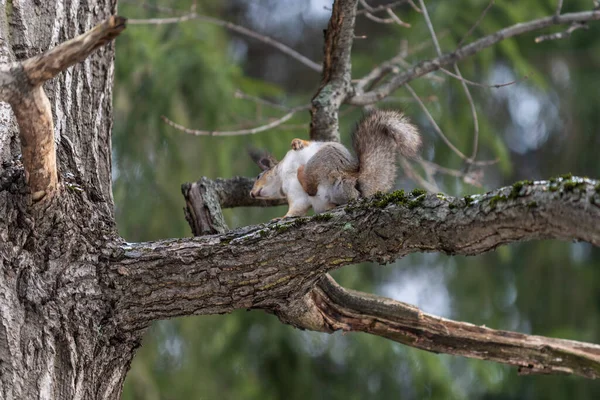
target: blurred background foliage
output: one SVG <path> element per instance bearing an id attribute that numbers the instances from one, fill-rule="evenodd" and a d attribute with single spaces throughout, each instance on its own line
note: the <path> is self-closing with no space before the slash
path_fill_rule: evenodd
<path id="1" fill-rule="evenodd" d="M 198 21 L 167 25 L 131 25 L 117 41 L 114 100 L 115 112 L 113 151 L 114 191 L 119 232 L 130 242 L 191 235 L 183 216 L 180 184 L 204 177 L 254 176 L 258 171 L 245 153 L 248 145 L 267 148 L 281 158 L 293 137 L 308 137 L 309 112 L 299 113 L 282 127 L 260 134 L 234 137 L 194 137 L 172 129 L 160 120 L 162 114 L 187 127 L 208 130 L 237 129 L 258 126 L 284 114 L 281 110 L 235 96 L 237 91 L 288 106 L 307 104 L 321 81 L 319 74 L 262 43 Z M 227 316 L 187 317 L 153 324 L 134 360 L 125 384 L 124 399 L 459 399 L 600 399 L 600 383 L 575 377 L 517 376 L 517 370 L 492 363 L 427 353 L 364 334 L 328 335 L 296 330 L 261 312 L 239 311 Z M 588 30 L 578 30 L 567 40 L 534 43 L 537 32 L 505 41 L 459 64 L 466 79 L 489 84 L 518 80 L 516 84 L 498 89 L 470 87 L 480 117 L 480 160 L 499 160 L 483 170 L 482 188 L 468 185 L 460 178 L 440 174 L 435 177 L 440 189 L 452 195 L 479 193 L 522 179 L 542 179 L 569 172 L 600 179 L 600 23 L 591 23 Z M 600 343 L 600 251 L 586 244 L 543 241 L 505 246 L 494 252 L 471 258 L 426 254 L 412 255 L 387 266 L 370 265 L 348 266 L 333 274 L 343 286 L 404 300 L 434 314 L 500 329 Z M 319 62 L 331 0 L 203 0 L 196 5 L 199 13 L 235 22 L 281 41 Z M 360 15 L 357 20 L 355 45 L 353 51 L 353 78 L 360 78 L 376 65 L 405 49 L 409 64 L 435 56 L 422 15 L 405 5 L 395 10 L 412 28 L 377 24 Z M 472 154 L 473 122 L 460 82 L 436 72 L 434 80 L 421 78 L 411 83 L 451 141 L 466 154 Z M 426 1 L 444 51 L 453 50 L 486 7 L 489 0 L 431 1 Z M 555 0 L 497 1 L 467 42 L 512 24 L 553 14 L 557 4 Z M 378 107 L 401 108 L 421 127 L 425 144 L 422 157 L 448 168 L 464 170 L 461 160 L 444 145 L 407 91 L 401 88 Z M 156 6 L 187 11 L 193 2 L 185 0 L 120 1 L 119 13 L 130 18 L 171 17 Z M 226 209 L 226 218 L 230 228 L 263 222 L 284 213 L 285 209 Z M 341 121 L 344 142 L 362 110 L 343 106 Z M 563 12 L 588 10 L 593 6 L 590 0 L 565 1 Z M 397 186 L 411 189 L 416 184 L 401 176 Z M 372 7 L 387 2 L 370 0 Z"/>

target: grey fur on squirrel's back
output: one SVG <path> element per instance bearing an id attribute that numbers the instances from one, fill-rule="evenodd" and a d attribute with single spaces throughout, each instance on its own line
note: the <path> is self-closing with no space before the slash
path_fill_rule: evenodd
<path id="1" fill-rule="evenodd" d="M 365 115 L 357 125 L 352 138 L 354 150 L 359 160 L 358 183 L 358 189 L 363 197 L 367 197 L 379 192 L 388 192 L 394 185 L 396 174 L 396 161 L 397 153 L 400 152 L 404 157 L 411 158 L 415 157 L 421 145 L 421 139 L 417 129 L 402 113 L 388 110 L 378 110 Z"/>

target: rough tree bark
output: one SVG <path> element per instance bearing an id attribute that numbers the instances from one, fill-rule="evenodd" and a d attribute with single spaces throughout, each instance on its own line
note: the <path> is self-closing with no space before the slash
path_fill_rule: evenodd
<path id="1" fill-rule="evenodd" d="M 340 141 L 338 114 L 340 106 L 353 91 L 351 80 L 351 50 L 354 37 L 354 27 L 358 0 L 337 0 L 332 7 L 332 15 L 325 33 L 324 57 L 323 64 L 322 80 L 319 88 L 312 100 L 310 132 L 311 139 L 325 141 Z"/>
<path id="2" fill-rule="evenodd" d="M 40 87 L 40 83 L 66 67 L 59 57 L 49 61 L 32 58 L 82 33 L 115 13 L 116 0 L 90 0 L 85 2 L 24 0 L 17 2 L 1 2 L 0 23 L 0 62 L 15 73 L 3 77 L 3 94 L 8 88 L 6 77 L 11 76 L 23 86 L 37 87 L 31 94 L 8 99 L 21 122 L 19 130 L 10 106 L 2 103 L 0 137 L 0 294 L 0 399 L 15 399 L 118 398 L 126 371 L 140 336 L 118 336 L 110 323 L 112 308 L 105 295 L 106 283 L 102 281 L 103 250 L 107 243 L 117 239 L 114 221 L 111 187 L 111 150 L 113 61 L 114 53 L 112 43 L 100 48 L 84 61 Z M 31 185 L 36 179 L 50 191 L 56 190 L 56 195 L 46 197 Z M 56 179 L 51 178 L 53 157 L 58 160 L 58 189 Z M 39 110 L 44 119 L 31 118 L 31 111 Z M 49 172 L 35 175 L 26 176 L 26 170 Z M 19 102 L 35 104 L 34 108 L 20 107 Z M 43 153 L 50 162 L 35 162 Z M 49 136 L 39 136 L 49 128 Z M 44 100 L 44 90 L 50 101 Z"/>
<path id="3" fill-rule="evenodd" d="M 396 193 L 353 204 L 324 215 L 243 228 L 226 234 L 219 207 L 268 204 L 251 200 L 246 195 L 250 180 L 242 178 L 214 182 L 205 180 L 183 189 L 188 199 L 188 218 L 197 233 L 220 232 L 202 237 L 127 244 L 116 234 L 111 191 L 110 134 L 112 117 L 113 45 L 107 42 L 123 28 L 119 18 L 108 18 L 115 13 L 115 0 L 89 0 L 85 2 L 23 0 L 19 2 L 2 2 L 0 17 L 0 97 L 11 105 L 0 105 L 0 361 L 0 399 L 118 399 L 123 380 L 145 330 L 153 320 L 183 315 L 225 313 L 240 308 L 256 308 L 275 314 L 284 322 L 302 328 L 328 332 L 339 329 L 367 332 L 416 347 L 517 365 L 526 373 L 571 373 L 593 378 L 600 376 L 600 346 L 493 330 L 430 316 L 409 305 L 345 290 L 325 276 L 329 270 L 365 260 L 386 262 L 414 251 L 437 251 L 452 254 L 477 254 L 514 241 L 548 238 L 584 240 L 599 246 L 600 187 L 596 181 L 574 178 L 547 182 L 523 183 L 485 195 L 461 199 L 433 195 Z M 74 62 L 97 50 L 82 62 L 42 85 L 38 85 L 72 63 L 60 58 L 34 57 L 104 21 L 69 59 Z M 340 0 L 332 24 L 342 28 L 342 38 L 352 29 L 356 1 Z M 320 134 L 337 135 L 335 124 L 324 124 Z M 333 40 L 331 50 L 335 52 L 335 43 L 348 47 L 348 41 Z M 55 143 L 56 165 L 48 149 Z M 11 97 L 17 85 L 22 96 Z M 75 41 L 61 48 L 68 53 Z M 26 100 L 35 108 L 22 107 Z"/>

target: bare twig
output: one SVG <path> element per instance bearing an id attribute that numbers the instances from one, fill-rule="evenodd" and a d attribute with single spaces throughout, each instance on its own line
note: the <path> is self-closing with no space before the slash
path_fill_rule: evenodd
<path id="1" fill-rule="evenodd" d="M 475 41 L 458 49 L 453 52 L 434 59 L 422 62 L 407 71 L 396 76 L 389 81 L 373 90 L 362 94 L 357 94 L 347 99 L 345 103 L 362 106 L 374 103 L 382 99 L 390 94 L 395 90 L 410 81 L 439 69 L 444 66 L 453 64 L 503 40 L 529 32 L 542 29 L 550 26 L 564 24 L 571 24 L 575 22 L 595 21 L 600 19 L 600 10 L 589 11 L 563 14 L 559 16 L 552 16 L 534 20 L 524 23 L 520 23 L 507 28 L 502 29 L 492 34 Z"/>
<path id="2" fill-rule="evenodd" d="M 573 23 L 566 31 L 551 34 L 539 36 L 535 38 L 535 43 L 538 43 L 549 40 L 558 40 L 562 39 L 569 38 L 573 32 L 579 29 L 589 29 L 589 27 L 586 23 L 582 22 L 580 23 Z"/>
<path id="3" fill-rule="evenodd" d="M 384 24 L 388 24 L 395 23 L 401 26 L 406 27 L 410 27 L 411 25 L 402 21 L 393 11 L 390 6 L 388 6 L 383 8 L 389 16 L 391 18 L 380 18 L 374 15 L 375 9 L 368 4 L 366 0 L 359 0 L 363 6 L 366 12 L 364 13 L 367 18 L 375 22 Z"/>
<path id="4" fill-rule="evenodd" d="M 238 89 L 233 96 L 236 98 L 249 100 L 256 103 L 268 106 L 274 108 L 285 111 L 290 111 L 291 109 L 290 107 L 269 101 L 258 97 L 247 94 Z M 305 107 L 308 109 L 308 106 Z"/>
<path id="5" fill-rule="evenodd" d="M 463 78 L 457 63 L 453 63 L 453 67 L 457 76 L 461 78 L 461 83 L 469 104 L 474 126 L 474 134 L 472 154 L 468 162 L 475 160 L 478 151 L 479 131 L 478 117 L 475 105 L 472 96 L 468 87 L 462 78 Z M 429 31 L 437 53 L 438 57 L 442 57 L 442 52 L 432 23 L 427 9 L 424 0 L 419 0 L 420 6 Z"/>
<path id="6" fill-rule="evenodd" d="M 377 66 L 370 71 L 367 75 L 360 79 L 355 82 L 355 91 L 358 93 L 363 93 L 369 84 L 373 85 L 380 81 L 383 78 L 390 72 L 395 72 L 399 73 L 400 71 L 398 64 L 404 59 L 402 55 L 397 55 L 389 60 Z"/>
<path id="7" fill-rule="evenodd" d="M 413 97 L 405 96 L 389 96 L 384 99 L 380 102 L 383 103 L 389 102 L 408 103 L 414 102 L 416 101 Z M 435 95 L 431 95 L 420 99 L 425 103 L 429 103 L 438 102 L 439 98 Z"/>
<path id="8" fill-rule="evenodd" d="M 491 0 L 480 16 L 476 22 L 463 37 L 459 42 L 456 47 L 460 47 L 464 42 L 472 33 L 479 25 L 487 13 L 495 3 L 495 0 Z"/>
<path id="9" fill-rule="evenodd" d="M 191 129 L 176 123 L 169 119 L 165 116 L 161 116 L 164 122 L 173 127 L 188 134 L 196 136 L 234 136 L 255 134 L 269 130 L 279 126 L 291 119 L 298 111 L 309 109 L 306 105 L 301 107 L 295 108 L 283 116 L 267 124 L 259 126 L 254 128 L 229 131 L 211 131 Z"/>
<path id="10" fill-rule="evenodd" d="M 458 80 L 462 81 L 467 84 L 483 88 L 500 88 L 512 85 L 529 78 L 527 75 L 520 79 L 514 80 L 509 82 L 498 84 L 484 84 L 472 81 L 451 72 L 443 68 L 440 68 L 440 71 Z"/>
<path id="11" fill-rule="evenodd" d="M 376 85 L 389 74 L 398 75 L 401 71 L 400 66 L 406 69 L 410 68 L 412 66 L 404 59 L 404 55 L 401 53 L 377 66 L 361 79 L 353 80 L 355 84 L 355 93 L 363 93 L 367 90 L 369 90 Z M 444 78 L 434 75 L 430 75 L 425 78 L 437 82 L 444 82 Z"/>
<path id="12" fill-rule="evenodd" d="M 482 170 L 474 170 L 469 172 L 465 172 L 458 170 L 444 167 L 438 164 L 420 158 L 417 160 L 428 174 L 432 174 L 439 173 L 458 178 L 461 178 L 464 182 L 477 187 L 482 187 L 482 182 L 483 174 L 478 171 Z"/>
<path id="13" fill-rule="evenodd" d="M 398 6 L 409 2 L 409 0 L 401 0 L 397 1 L 382 5 L 374 7 L 368 7 L 370 8 L 365 7 L 365 8 L 356 12 L 356 15 L 361 15 L 371 13 L 376 13 L 381 11 L 385 11 L 389 9 L 394 8 Z M 364 3 L 363 6 L 364 8 Z"/>
<path id="14" fill-rule="evenodd" d="M 411 26 L 410 24 L 403 21 L 395 14 L 393 10 L 389 9 L 387 9 L 387 12 L 391 19 L 392 19 L 399 25 L 408 28 L 412 27 Z"/>
<path id="15" fill-rule="evenodd" d="M 475 104 L 471 94 L 469 88 L 464 80 L 460 80 L 462 86 L 468 101 L 473 121 L 473 130 L 474 128 L 473 143 L 471 156 L 468 163 L 470 163 L 476 159 L 477 154 L 478 150 L 479 138 L 479 128 L 478 117 Z M 459 68 L 457 62 L 453 66 L 456 73 L 462 79 L 462 75 Z"/>
<path id="16" fill-rule="evenodd" d="M 408 160 L 401 158 L 400 163 L 404 171 L 405 175 L 423 188 L 429 192 L 436 193 L 441 191 L 434 179 L 431 180 L 425 179 L 415 170 Z"/>
<path id="17" fill-rule="evenodd" d="M 138 19 L 130 19 L 129 22 L 130 25 L 159 25 L 174 24 L 188 21 L 192 20 L 197 19 L 197 15 L 193 14 L 187 14 L 182 16 L 174 17 L 160 18 Z"/>
<path id="18" fill-rule="evenodd" d="M 412 1 L 414 0 L 408 0 L 409 5 L 417 12 L 420 13 L 422 13 L 422 10 Z"/>
<path id="19" fill-rule="evenodd" d="M 463 154 L 460 150 L 453 145 L 443 132 L 425 105 L 420 98 L 412 88 L 409 84 L 405 84 L 404 86 L 409 92 L 415 100 L 419 105 L 434 129 L 438 134 L 447 146 L 457 155 L 464 160 L 468 162 L 469 158 Z"/>
<path id="20" fill-rule="evenodd" d="M 424 3 L 424 0 L 419 0 L 419 4 L 422 11 L 427 26 L 435 48 L 438 56 L 439 57 L 443 56 L 442 55 L 441 47 L 440 46 L 431 21 L 427 10 Z"/>
<path id="21" fill-rule="evenodd" d="M 133 25 L 146 25 L 150 24 L 155 25 L 179 23 L 194 20 L 223 27 L 231 31 L 253 38 L 273 47 L 285 54 L 295 59 L 309 68 L 317 72 L 322 72 L 322 66 L 288 46 L 270 37 L 258 33 L 252 30 L 230 22 L 211 17 L 201 15 L 193 12 L 188 14 L 177 17 L 165 18 L 139 19 L 130 19 L 129 23 Z"/>

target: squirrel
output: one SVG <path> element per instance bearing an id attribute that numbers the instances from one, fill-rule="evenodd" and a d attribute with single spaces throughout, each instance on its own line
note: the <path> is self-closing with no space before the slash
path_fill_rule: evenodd
<path id="1" fill-rule="evenodd" d="M 263 171 L 258 175 L 250 193 L 251 197 L 259 199 L 287 199 L 289 210 L 282 218 L 306 215 L 311 206 L 317 214 L 359 198 L 368 197 L 378 192 L 389 192 L 394 185 L 396 174 L 396 157 L 398 151 L 405 157 L 412 158 L 416 156 L 421 144 L 421 139 L 417 129 L 401 112 L 378 110 L 365 115 L 357 125 L 352 136 L 352 144 L 356 157 L 340 143 L 334 142 L 308 141 L 300 139 L 294 139 L 291 144 L 292 148 L 279 163 L 269 152 L 250 151 L 250 155 Z"/>

